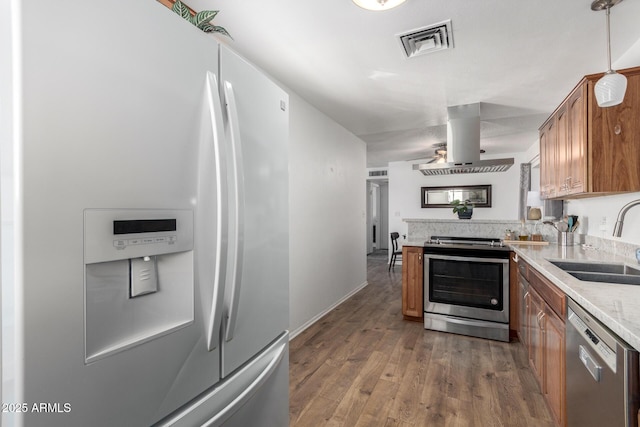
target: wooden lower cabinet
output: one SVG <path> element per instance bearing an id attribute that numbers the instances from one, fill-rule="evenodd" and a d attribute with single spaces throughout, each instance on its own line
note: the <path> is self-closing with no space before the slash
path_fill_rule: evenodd
<path id="1" fill-rule="evenodd" d="M 544 301 L 534 289 L 530 287 L 529 292 L 529 304 L 527 312 L 528 335 L 529 339 L 528 352 L 530 365 L 541 387 L 544 392 L 544 379 L 543 375 L 544 361 L 544 352 L 543 345 L 544 343 L 543 330 L 540 323 L 540 319 L 544 314 Z"/>
<path id="2" fill-rule="evenodd" d="M 544 394 L 552 412 L 557 422 L 562 426 L 566 425 L 565 384 L 565 322 L 552 311 L 549 306 L 545 306 L 545 315 L 541 322 L 543 329 L 543 349 L 544 353 L 543 358 L 545 364 L 544 369 Z"/>
<path id="3" fill-rule="evenodd" d="M 519 304 L 519 299 L 516 297 L 518 293 L 518 255 L 514 252 L 510 252 L 509 271 L 509 335 L 510 339 L 516 339 L 520 321 L 519 316 L 520 309 Z"/>
<path id="4" fill-rule="evenodd" d="M 402 250 L 402 312 L 403 316 L 406 320 L 423 321 L 423 275 L 424 277 L 423 268 L 424 251 L 423 247 L 404 246 Z"/>
<path id="5" fill-rule="evenodd" d="M 561 291 L 534 269 L 526 265 L 524 270 L 528 270 L 528 282 L 522 274 L 518 274 L 519 290 L 518 296 L 521 307 L 521 321 L 519 335 L 528 352 L 529 363 L 557 425 L 562 427 L 566 426 L 565 342 L 565 329 L 566 301 Z M 519 267 L 522 273 L 523 262 L 521 259 Z"/>

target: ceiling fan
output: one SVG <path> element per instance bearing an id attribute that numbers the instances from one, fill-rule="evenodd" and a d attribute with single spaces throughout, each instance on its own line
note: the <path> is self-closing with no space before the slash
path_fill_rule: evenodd
<path id="1" fill-rule="evenodd" d="M 434 155 L 433 155 L 431 160 L 426 163 L 446 163 L 447 146 L 447 142 L 440 142 L 442 143 L 438 143 L 431 145 L 434 149 Z"/>
<path id="2" fill-rule="evenodd" d="M 441 143 L 436 143 L 432 145 L 434 150 L 434 154 L 432 155 L 430 160 L 426 162 L 427 164 L 436 163 L 447 163 L 447 142 L 439 142 Z M 485 150 L 479 149 L 481 154 L 485 153 Z M 419 159 L 427 158 L 430 156 L 422 157 Z M 411 159 L 414 160 L 420 160 L 418 159 Z"/>
<path id="3" fill-rule="evenodd" d="M 432 145 L 433 150 L 433 155 L 426 154 L 419 157 L 407 160 L 408 161 L 412 161 L 425 159 L 432 158 L 425 163 L 430 163 L 437 162 L 442 163 L 446 162 L 447 144 L 446 142 L 439 142 L 441 143 L 436 143 Z"/>

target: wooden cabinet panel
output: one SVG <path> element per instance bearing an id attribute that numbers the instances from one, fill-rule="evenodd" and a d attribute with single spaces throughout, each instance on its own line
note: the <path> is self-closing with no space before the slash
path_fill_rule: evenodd
<path id="1" fill-rule="evenodd" d="M 587 131 L 586 119 L 587 115 L 587 85 L 582 85 L 570 95 L 567 102 L 567 111 L 569 125 L 566 151 L 567 155 L 567 194 L 579 194 L 586 191 L 587 175 L 587 139 L 586 135 Z"/>
<path id="2" fill-rule="evenodd" d="M 558 315 L 563 318 L 566 316 L 566 299 L 564 293 L 561 291 L 540 273 L 534 269 L 530 269 L 530 284 L 546 302 Z"/>
<path id="3" fill-rule="evenodd" d="M 565 299 L 561 291 L 537 271 L 520 260 L 519 266 L 524 265 L 529 275 L 529 282 L 519 273 L 520 302 L 523 306 L 521 310 L 521 339 L 528 352 L 529 364 L 539 384 L 540 388 L 555 419 L 556 423 L 560 426 L 566 426 L 565 341 L 565 332 L 564 315 L 559 315 L 558 311 L 566 310 L 566 305 L 558 306 L 556 298 L 560 294 Z M 548 296 L 550 296 L 555 309 L 549 303 Z"/>
<path id="4" fill-rule="evenodd" d="M 626 76 L 628 81 L 627 90 L 623 103 L 614 107 L 601 108 L 597 104 L 593 90 L 595 84 L 603 74 L 586 75 L 540 129 L 541 198 L 554 198 L 582 197 L 625 192 L 640 191 L 640 67 L 618 71 Z"/>
<path id="5" fill-rule="evenodd" d="M 539 324 L 544 313 L 544 301 L 534 289 L 529 287 L 529 306 L 527 310 L 528 339 L 529 343 L 528 349 L 530 365 L 542 389 L 544 388 L 543 375 L 543 369 L 544 365 L 543 360 L 543 331 Z"/>
<path id="6" fill-rule="evenodd" d="M 542 198 L 552 198 L 556 196 L 556 187 L 555 189 L 556 179 L 555 175 L 556 167 L 556 125 L 555 116 L 552 116 L 543 126 L 540 132 L 540 162 L 541 166 L 540 181 L 540 190 Z"/>
<path id="7" fill-rule="evenodd" d="M 405 246 L 402 250 L 402 312 L 405 319 L 409 320 L 422 321 L 423 317 L 423 253 L 424 251 L 422 247 L 413 247 Z"/>
<path id="8" fill-rule="evenodd" d="M 554 169 L 553 171 L 555 176 L 554 185 L 557 194 L 566 194 L 568 187 L 568 156 L 569 134 L 569 116 L 566 104 L 562 104 L 558 109 L 556 113 L 556 141 L 555 148 L 556 152 Z"/>
<path id="9" fill-rule="evenodd" d="M 566 417 L 565 410 L 566 406 L 565 401 L 566 390 L 565 389 L 565 325 L 561 319 L 547 305 L 544 312 L 544 317 L 542 320 L 543 334 L 544 368 L 544 394 L 551 410 L 559 425 L 564 426 Z"/>
<path id="10" fill-rule="evenodd" d="M 607 108 L 599 108 L 593 96 L 588 106 L 594 111 L 589 118 L 591 122 L 587 125 L 591 128 L 588 142 L 592 147 L 591 159 L 593 163 L 590 169 L 592 184 L 592 192 L 610 192 L 637 191 L 640 185 L 640 67 L 631 70 L 623 70 L 628 82 L 624 100 L 620 105 Z M 592 91 L 598 76 L 589 79 L 588 90 Z"/>
<path id="11" fill-rule="evenodd" d="M 511 252 L 510 255 L 509 278 L 509 326 L 510 338 L 516 338 L 519 328 L 519 315 L 518 280 L 518 258 L 515 252 Z"/>
<path id="12" fill-rule="evenodd" d="M 529 304 L 529 285 L 525 278 L 519 272 L 518 276 L 518 280 L 519 320 L 519 324 L 518 335 L 520 340 L 527 349 L 529 345 L 528 334 L 528 330 L 530 326 L 527 319 Z"/>

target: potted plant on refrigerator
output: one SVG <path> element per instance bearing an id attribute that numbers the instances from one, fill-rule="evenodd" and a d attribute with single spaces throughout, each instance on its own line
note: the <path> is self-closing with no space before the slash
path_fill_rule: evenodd
<path id="1" fill-rule="evenodd" d="M 471 219 L 473 212 L 473 204 L 468 201 L 470 200 L 461 201 L 458 199 L 456 199 L 451 202 L 451 204 L 453 207 L 453 213 L 457 213 L 459 219 Z"/>

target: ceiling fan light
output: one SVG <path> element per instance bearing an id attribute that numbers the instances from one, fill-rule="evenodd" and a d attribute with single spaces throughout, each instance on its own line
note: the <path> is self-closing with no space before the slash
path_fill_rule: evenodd
<path id="1" fill-rule="evenodd" d="M 614 71 L 608 71 L 595 85 L 594 90 L 598 106 L 603 107 L 609 107 L 621 104 L 623 101 L 625 95 L 627 84 L 627 79 L 625 76 Z"/>
<path id="2" fill-rule="evenodd" d="M 353 0 L 354 3 L 362 8 L 369 10 L 378 11 L 387 10 L 398 6 L 407 0 Z"/>

